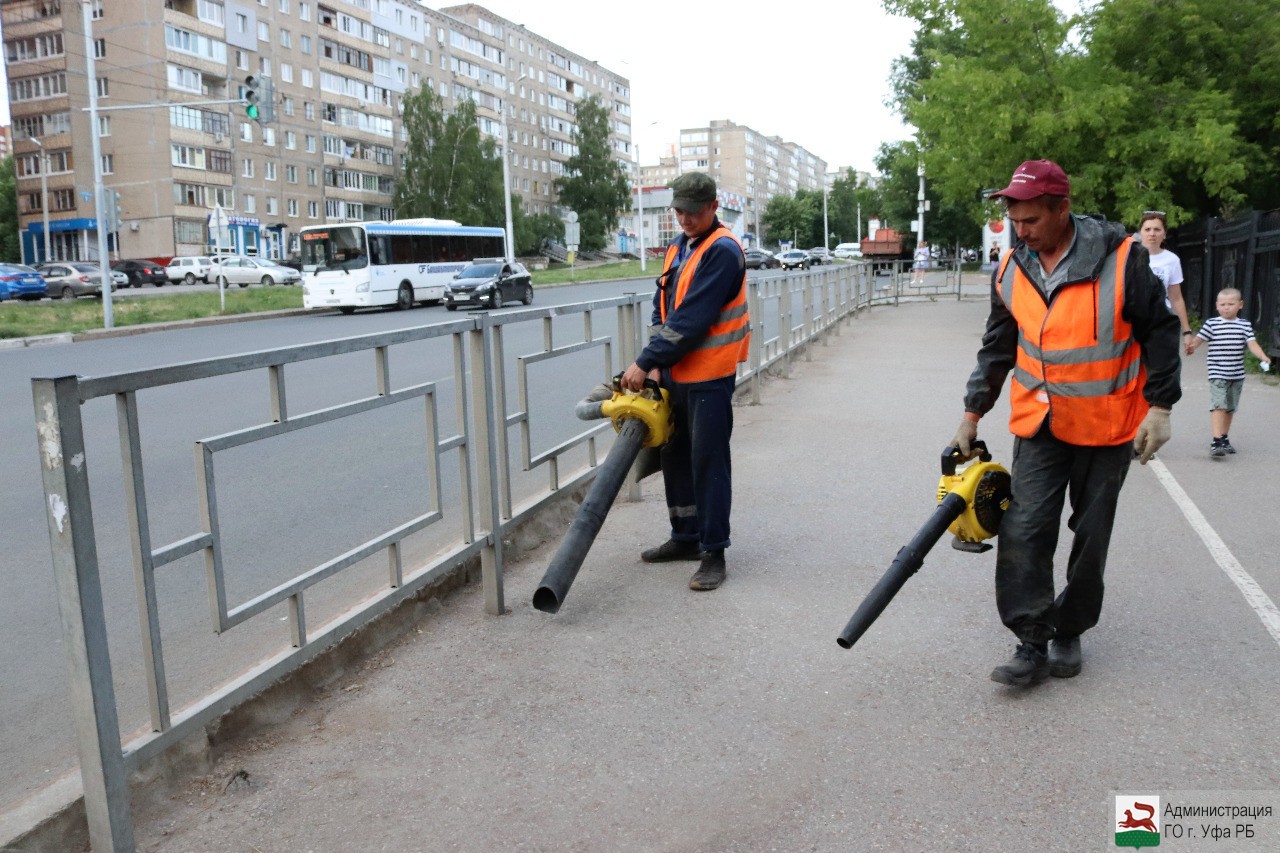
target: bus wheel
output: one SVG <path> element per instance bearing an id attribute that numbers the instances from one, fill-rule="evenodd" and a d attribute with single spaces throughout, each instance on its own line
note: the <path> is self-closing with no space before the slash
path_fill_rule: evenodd
<path id="1" fill-rule="evenodd" d="M 414 303 L 414 299 L 413 288 L 407 283 L 402 283 L 398 291 L 396 306 L 397 310 L 406 310 L 412 308 Z"/>
<path id="2" fill-rule="evenodd" d="M 354 313 L 356 307 L 350 306 L 339 306 L 339 312 L 345 315 L 350 315 Z"/>

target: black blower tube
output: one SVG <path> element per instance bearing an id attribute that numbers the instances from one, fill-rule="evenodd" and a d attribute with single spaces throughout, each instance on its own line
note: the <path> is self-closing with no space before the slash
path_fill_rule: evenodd
<path id="1" fill-rule="evenodd" d="M 886 572 L 862 602 L 837 639 L 837 643 L 843 648 L 850 649 L 874 622 L 909 579 L 923 564 L 924 558 L 953 521 L 965 511 L 968 502 L 960 495 L 953 492 L 947 494 L 928 521 L 908 544 L 900 550 Z"/>
<path id="2" fill-rule="evenodd" d="M 640 418 L 627 418 L 618 433 L 618 437 L 600 466 L 595 478 L 569 529 L 553 557 L 533 598 L 533 606 L 539 611 L 555 614 L 560 607 L 619 492 L 648 435 L 648 426 Z"/>

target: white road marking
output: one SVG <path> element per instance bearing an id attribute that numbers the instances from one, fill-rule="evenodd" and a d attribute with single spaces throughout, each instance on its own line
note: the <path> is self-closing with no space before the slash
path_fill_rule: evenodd
<path id="1" fill-rule="evenodd" d="M 1159 459 L 1152 459 L 1148 464 L 1201 539 L 1218 565 L 1237 587 L 1275 641 L 1280 645 L 1280 610 L 1235 557 L 1167 468 Z"/>

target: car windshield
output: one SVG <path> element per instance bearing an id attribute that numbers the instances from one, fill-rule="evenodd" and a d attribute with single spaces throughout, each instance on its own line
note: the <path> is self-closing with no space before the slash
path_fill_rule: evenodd
<path id="1" fill-rule="evenodd" d="M 499 274 L 501 267 L 497 264 L 474 264 L 466 267 L 458 274 L 457 278 L 462 279 L 482 279 L 491 278 Z"/>
<path id="2" fill-rule="evenodd" d="M 99 272 L 98 268 L 89 264 L 76 264 L 70 265 L 75 269 L 81 272 L 94 273 Z"/>

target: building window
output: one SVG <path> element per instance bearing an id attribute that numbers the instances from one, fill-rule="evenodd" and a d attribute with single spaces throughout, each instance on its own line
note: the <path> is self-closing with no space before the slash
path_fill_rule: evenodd
<path id="1" fill-rule="evenodd" d="M 297 184 L 297 167 L 291 164 L 286 166 L 286 182 L 292 184 Z"/>
<path id="2" fill-rule="evenodd" d="M 268 22 L 258 22 L 258 37 L 259 41 L 266 42 L 270 42 L 270 34 Z"/>
<path id="3" fill-rule="evenodd" d="M 277 166 L 276 162 L 272 160 L 269 160 L 264 163 L 264 179 L 268 181 L 277 181 Z"/>
<path id="4" fill-rule="evenodd" d="M 314 201 L 308 201 L 308 219 L 318 219 L 318 203 Z"/>
<path id="5" fill-rule="evenodd" d="M 254 177 L 254 164 L 252 158 L 245 158 L 242 162 L 242 176 L 248 178 Z"/>
<path id="6" fill-rule="evenodd" d="M 291 198 L 287 200 L 286 208 L 287 206 L 287 215 L 290 217 L 298 217 L 298 206 L 297 199 Z"/>
<path id="7" fill-rule="evenodd" d="M 94 54 L 96 59 L 105 59 L 106 55 L 106 43 L 105 39 L 95 39 L 94 44 Z"/>
<path id="8" fill-rule="evenodd" d="M 111 136 L 111 116 L 103 116 L 98 116 L 99 132 L 100 137 Z"/>
<path id="9" fill-rule="evenodd" d="M 244 208 L 246 213 L 256 213 L 256 199 L 254 195 L 250 194 L 243 195 Z"/>
<path id="10" fill-rule="evenodd" d="M 114 161 L 113 154 L 103 154 L 101 158 L 101 173 L 105 175 L 114 173 Z"/>
<path id="11" fill-rule="evenodd" d="M 185 220 L 177 219 L 175 223 L 175 242 L 181 244 L 189 244 L 202 246 L 206 244 L 206 235 L 205 224 L 197 220 Z"/>

